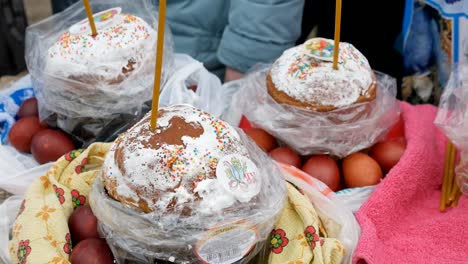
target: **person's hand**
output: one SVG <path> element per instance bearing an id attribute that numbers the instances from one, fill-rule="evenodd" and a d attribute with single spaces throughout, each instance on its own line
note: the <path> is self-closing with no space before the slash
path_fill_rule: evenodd
<path id="1" fill-rule="evenodd" d="M 228 67 L 226 67 L 224 81 L 227 82 L 239 79 L 243 77 L 244 75 L 244 74 L 238 71 Z"/>

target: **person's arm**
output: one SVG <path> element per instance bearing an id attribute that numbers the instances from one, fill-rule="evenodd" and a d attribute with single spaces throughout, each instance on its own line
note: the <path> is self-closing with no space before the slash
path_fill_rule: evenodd
<path id="1" fill-rule="evenodd" d="M 227 68 L 226 77 L 235 76 L 240 76 L 239 73 L 244 73 L 250 69 L 254 64 L 261 62 L 271 62 L 281 55 L 284 50 L 293 46 L 300 35 L 304 0 L 232 0 L 230 8 L 229 23 L 224 32 L 217 54 L 219 59 Z"/>

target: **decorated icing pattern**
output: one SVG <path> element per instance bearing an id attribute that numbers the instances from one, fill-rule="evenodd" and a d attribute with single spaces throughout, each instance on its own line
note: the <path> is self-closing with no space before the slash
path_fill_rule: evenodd
<path id="1" fill-rule="evenodd" d="M 65 32 L 59 39 L 57 43 L 49 50 L 49 57 L 53 58 L 57 56 L 74 60 L 75 55 L 83 55 L 96 56 L 99 54 L 89 53 L 86 49 L 92 49 L 97 46 L 107 49 L 125 48 L 141 40 L 148 39 L 151 33 L 151 28 L 142 20 L 132 15 L 124 14 L 122 22 L 115 25 L 111 26 L 104 30 L 100 31 L 96 37 L 92 37 L 90 34 L 74 35 L 69 32 Z"/>
<path id="2" fill-rule="evenodd" d="M 261 182 L 261 178 L 258 177 L 258 169 L 254 163 L 249 159 L 241 155 L 234 154 L 232 155 L 227 155 L 220 159 L 217 165 L 216 172 L 217 179 L 224 189 L 234 195 L 236 199 L 242 202 L 248 202 L 260 192 Z"/>
<path id="3" fill-rule="evenodd" d="M 122 68 L 127 66 L 130 62 L 141 62 L 145 56 L 152 48 L 156 38 L 156 32 L 142 19 L 133 15 L 116 13 L 113 11 L 109 11 L 98 16 L 98 35 L 93 37 L 87 23 L 79 24 L 81 27 L 76 29 L 77 25 L 70 28 L 70 30 L 62 34 L 54 45 L 49 49 L 46 64 L 46 71 L 58 75 L 62 75 L 66 77 L 72 75 L 87 74 L 91 73 L 112 79 L 122 73 Z M 136 68 L 140 65 L 133 63 L 131 67 Z"/>
<path id="4" fill-rule="evenodd" d="M 110 9 L 112 10 L 105 11 L 99 14 L 94 16 L 95 20 L 95 22 L 103 22 L 108 20 L 114 17 L 115 15 L 120 13 L 120 9 Z"/>
<path id="5" fill-rule="evenodd" d="M 182 136 L 182 144 L 163 143 L 157 148 L 145 146 L 146 142 L 150 142 L 152 134 L 147 131 L 149 124 L 149 115 L 144 118 L 114 143 L 118 147 L 113 147 L 105 159 L 105 176 L 117 181 L 118 185 L 117 191 L 120 196 L 134 200 L 136 207 L 139 199 L 144 199 L 153 210 L 165 210 L 174 199 L 179 204 L 195 202 L 196 197 L 203 198 L 200 205 L 200 211 L 209 213 L 232 205 L 236 200 L 235 196 L 225 191 L 215 177 L 216 168 L 219 160 L 226 155 L 234 153 L 246 155 L 247 151 L 240 141 L 239 135 L 231 126 L 216 117 L 187 105 L 176 105 L 164 109 L 164 114 L 158 118 L 158 125 L 156 133 L 170 129 L 173 118 L 181 117 L 188 125 L 203 128 L 201 135 L 194 137 L 187 135 Z M 119 168 L 117 156 L 119 149 L 123 149 L 124 171 Z M 155 203 L 153 198 L 158 191 L 161 197 Z M 137 197 L 134 188 L 142 190 Z"/>
<path id="6" fill-rule="evenodd" d="M 333 60 L 334 50 L 334 45 L 333 41 L 321 38 L 315 38 L 317 39 L 312 39 L 305 44 L 305 48 L 310 51 L 311 56 L 321 60 L 331 61 Z"/>
<path id="7" fill-rule="evenodd" d="M 299 101 L 315 105 L 323 105 L 339 107 L 348 106 L 355 102 L 361 96 L 366 96 L 369 88 L 373 81 L 373 74 L 367 59 L 352 45 L 348 43 L 340 43 L 338 60 L 339 66 L 337 71 L 332 68 L 333 52 L 333 42 L 330 40 L 319 38 L 309 40 L 303 44 L 285 51 L 283 54 L 273 65 L 270 72 L 273 82 L 278 90 L 282 91 Z"/>

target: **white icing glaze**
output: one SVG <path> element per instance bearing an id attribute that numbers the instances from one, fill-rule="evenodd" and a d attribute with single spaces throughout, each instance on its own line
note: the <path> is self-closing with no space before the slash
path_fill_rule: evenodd
<path id="1" fill-rule="evenodd" d="M 248 157 L 247 150 L 242 144 L 240 137 L 232 126 L 206 113 L 187 105 L 174 105 L 163 109 L 157 121 L 158 125 L 155 132 L 159 134 L 169 128 L 172 117 L 182 117 L 186 123 L 203 127 L 203 133 L 197 138 L 183 136 L 182 140 L 185 146 L 179 145 L 162 144 L 158 149 L 145 147 L 144 143 L 151 137 L 151 133 L 141 131 L 149 128 L 149 114 L 116 141 L 105 159 L 103 173 L 109 178 L 116 180 L 118 188 L 116 190 L 118 194 L 126 199 L 130 198 L 134 201 L 133 205 L 138 206 L 138 200 L 143 199 L 152 210 L 165 210 L 175 198 L 178 205 L 196 202 L 196 192 L 201 199 L 196 210 L 205 213 L 213 212 L 231 206 L 236 200 L 232 195 L 226 192 L 214 177 L 217 163 L 225 155 L 237 153 Z M 117 166 L 116 151 L 118 147 L 123 149 L 123 160 L 125 176 Z M 157 191 L 161 196 L 155 202 L 153 199 Z M 194 186 L 193 192 L 187 190 L 187 186 Z M 135 192 L 136 188 L 142 191 L 138 196 Z"/>
<path id="2" fill-rule="evenodd" d="M 373 81 L 373 74 L 370 66 L 366 58 L 352 45 L 348 43 L 340 43 L 339 61 L 338 70 L 332 68 L 332 62 L 327 60 L 322 60 L 312 55 L 310 46 L 312 39 L 299 46 L 286 50 L 283 54 L 273 65 L 270 72 L 273 83 L 278 90 L 282 91 L 298 101 L 315 105 L 325 106 L 344 107 L 355 103 L 360 96 L 366 96 L 369 88 Z"/>
<path id="3" fill-rule="evenodd" d="M 194 191 L 200 195 L 203 199 L 200 204 L 200 211 L 208 214 L 212 212 L 215 212 L 228 207 L 232 205 L 236 202 L 236 198 L 231 194 L 224 189 L 216 179 L 207 179 L 198 183 L 198 184 Z"/>
<path id="4" fill-rule="evenodd" d="M 122 68 L 127 66 L 128 62 L 133 61 L 137 63 L 133 66 L 136 70 L 148 51 L 154 49 L 154 44 L 156 40 L 156 32 L 142 18 L 127 14 L 118 14 L 113 18 L 113 22 L 99 29 L 97 37 L 92 37 L 90 33 L 80 34 L 74 35 L 68 31 L 62 34 L 59 39 L 53 46 L 49 48 L 46 60 L 46 72 L 50 73 L 56 76 L 62 76 L 66 78 L 70 76 L 90 75 L 91 74 L 107 79 L 114 79 L 122 74 Z"/>

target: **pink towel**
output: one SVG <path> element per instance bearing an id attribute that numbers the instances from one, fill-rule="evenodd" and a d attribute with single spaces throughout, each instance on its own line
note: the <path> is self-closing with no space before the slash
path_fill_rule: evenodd
<path id="1" fill-rule="evenodd" d="M 444 213 L 439 212 L 440 194 L 444 163 L 446 138 L 433 124 L 437 108 L 428 105 L 414 106 L 402 102 L 403 119 L 405 123 L 405 132 L 407 140 L 407 150 L 398 164 L 393 168 L 364 205 L 360 209 L 356 215 L 362 229 L 362 233 L 352 261 L 359 264 L 366 263 L 422 263 L 426 264 L 435 263 L 468 263 L 468 200 L 466 196 L 461 198 L 457 207 Z"/>

